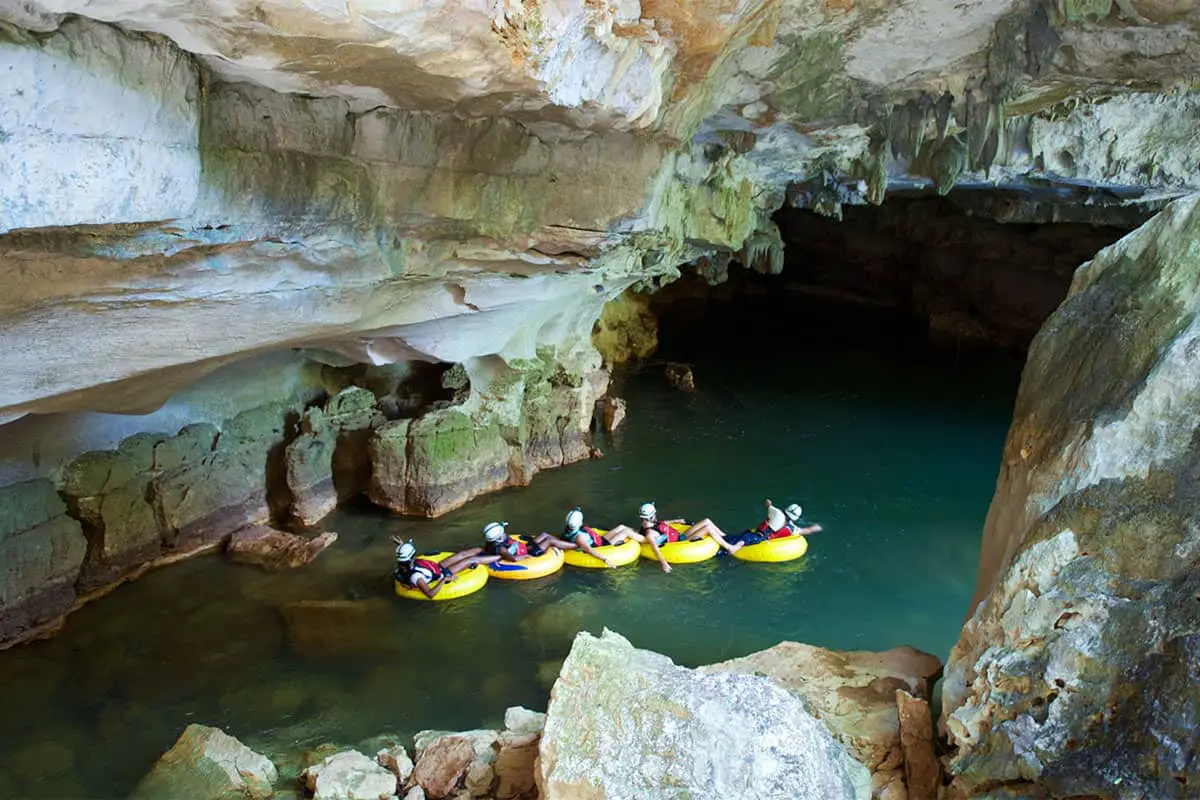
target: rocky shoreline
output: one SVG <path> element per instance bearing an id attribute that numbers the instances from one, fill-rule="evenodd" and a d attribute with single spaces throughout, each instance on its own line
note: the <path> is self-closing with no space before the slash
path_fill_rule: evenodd
<path id="1" fill-rule="evenodd" d="M 609 379 L 594 349 L 567 365 L 548 349 L 537 358 L 513 367 L 492 364 L 453 368 L 442 376 L 441 387 L 455 396 L 431 403 L 403 378 L 383 372 L 370 381 L 374 390 L 351 384 L 322 400 L 320 392 L 249 409 L 220 424 L 190 423 L 174 435 L 138 432 L 108 450 L 88 451 L 65 464 L 56 479 L 41 478 L 0 487 L 0 562 L 6 564 L 0 597 L 0 649 L 53 634 L 70 612 L 151 569 L 225 547 L 235 533 L 271 520 L 298 531 L 319 533 L 315 526 L 340 503 L 361 495 L 398 514 L 431 517 L 447 513 L 479 495 L 508 486 L 528 484 L 537 471 L 596 456 L 590 440 L 595 404 L 605 393 Z"/>
<path id="2" fill-rule="evenodd" d="M 756 797 L 798 800 L 933 800 L 940 785 L 940 764 L 934 750 L 929 700 L 942 666 L 936 658 L 907 647 L 881 652 L 840 652 L 789 642 L 746 657 L 695 669 L 677 666 L 663 655 L 635 648 L 619 635 L 605 629 L 600 636 L 579 632 L 553 686 L 546 714 L 517 707 L 507 708 L 501 730 L 420 731 L 408 742 L 388 733 L 351 747 L 325 745 L 270 760 L 219 729 L 191 724 L 135 789 L 134 800 L 215 800 L 234 796 L 302 800 L 606 800 L 681 797 Z"/>

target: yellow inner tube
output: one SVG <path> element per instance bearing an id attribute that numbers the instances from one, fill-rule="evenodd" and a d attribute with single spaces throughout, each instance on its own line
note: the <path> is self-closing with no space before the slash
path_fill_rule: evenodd
<path id="1" fill-rule="evenodd" d="M 793 535 L 785 538 L 773 539 L 740 548 L 732 555 L 737 559 L 754 562 L 782 562 L 794 560 L 803 556 L 807 552 L 808 546 L 807 537 L 800 535 Z"/>
<path id="2" fill-rule="evenodd" d="M 438 592 L 432 600 L 436 602 L 452 600 L 477 592 L 487 583 L 489 576 L 487 569 L 477 565 L 458 574 Z M 395 593 L 401 597 L 414 600 L 431 601 L 419 588 L 404 585 L 398 581 L 394 581 Z M 423 555 L 418 558 L 439 562 L 454 554 L 450 552 L 440 552 L 432 555 Z"/>
<path id="3" fill-rule="evenodd" d="M 609 559 L 614 566 L 624 566 L 637 561 L 639 552 L 639 543 L 631 539 L 627 539 L 619 544 L 602 546 L 594 549 L 599 553 Z M 565 562 L 573 566 L 589 568 L 608 568 L 603 562 L 582 550 L 577 549 L 564 551 Z M 594 529 L 602 536 L 607 534 L 607 530 Z"/>
<path id="4" fill-rule="evenodd" d="M 493 578 L 506 580 L 531 580 L 547 576 L 557 572 L 563 567 L 564 561 L 563 551 L 556 547 L 552 547 L 546 552 L 538 556 L 527 556 L 517 561 L 506 561 L 502 560 L 489 565 L 487 569 Z M 513 539 L 528 544 L 528 539 L 514 535 Z"/>
<path id="5" fill-rule="evenodd" d="M 659 547 L 660 552 L 668 563 L 677 564 L 696 563 L 710 559 L 716 555 L 720 548 L 716 541 L 706 536 L 701 539 L 675 542 L 669 542 Z M 658 561 L 649 543 L 640 544 L 640 553 L 643 558 Z M 680 532 L 688 530 L 690 526 L 676 523 L 670 526 Z"/>

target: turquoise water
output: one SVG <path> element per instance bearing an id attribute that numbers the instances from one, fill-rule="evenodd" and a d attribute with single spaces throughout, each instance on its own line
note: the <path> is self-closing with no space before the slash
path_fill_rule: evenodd
<path id="1" fill-rule="evenodd" d="M 355 744 L 375 734 L 496 724 L 508 704 L 544 708 L 549 686 L 576 630 L 609 628 L 689 665 L 735 657 L 789 639 L 840 649 L 881 649 L 906 643 L 945 657 L 956 636 L 972 591 L 982 523 L 992 493 L 1020 366 L 1009 357 L 926 350 L 898 333 L 839 315 L 808 315 L 803 325 L 738 326 L 742 339 L 709 325 L 665 344 L 666 354 L 691 358 L 699 391 L 689 395 L 667 388 L 657 361 L 618 376 L 617 392 L 629 401 L 630 417 L 598 459 L 539 475 L 531 486 L 497 493 L 437 520 L 402 520 L 364 508 L 342 509 L 324 523 L 340 540 L 308 568 L 277 574 L 203 558 L 155 572 L 75 614 L 59 638 L 0 654 L 0 797 L 123 797 L 190 721 L 218 725 L 279 760 L 285 771 L 294 771 L 299 751 L 323 742 Z M 411 537 L 425 550 L 477 544 L 484 522 L 506 519 L 514 531 L 556 529 L 571 506 L 582 505 L 591 524 L 633 523 L 638 503 L 653 499 L 663 516 L 710 517 L 730 533 L 759 522 L 765 497 L 804 505 L 805 516 L 823 523 L 805 559 L 789 564 L 751 564 L 721 558 L 664 574 L 650 562 L 608 571 L 571 569 L 534 583 L 492 581 L 483 592 L 451 604 L 401 602 L 390 593 L 391 533 Z M 320 620 L 291 603 L 334 600 Z"/>

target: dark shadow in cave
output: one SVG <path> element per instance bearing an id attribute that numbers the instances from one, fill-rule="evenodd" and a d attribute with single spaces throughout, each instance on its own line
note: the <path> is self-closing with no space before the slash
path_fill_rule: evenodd
<path id="1" fill-rule="evenodd" d="M 1142 216 L 1124 210 L 1062 209 L 995 192 L 960 191 L 945 197 L 892 194 L 882 206 L 845 207 L 842 221 L 786 206 L 773 216 L 785 245 L 783 273 L 771 276 L 742 268 L 733 253 L 727 281 L 712 287 L 700 273 L 712 270 L 684 267 L 684 277 L 651 297 L 659 319 L 660 357 L 686 361 L 702 350 L 716 347 L 735 353 L 782 356 L 827 344 L 860 341 L 886 348 L 950 349 L 958 358 L 968 349 L 1004 359 L 999 350 L 1021 359 L 1035 333 L 1066 295 L 1075 269 L 1144 220 Z M 1087 219 L 1089 215 L 1107 224 L 1079 222 L 1002 222 L 995 219 Z"/>

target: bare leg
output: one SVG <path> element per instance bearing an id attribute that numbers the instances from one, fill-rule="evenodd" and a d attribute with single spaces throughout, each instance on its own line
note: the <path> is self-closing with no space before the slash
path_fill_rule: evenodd
<path id="1" fill-rule="evenodd" d="M 721 547 L 730 553 L 734 553 L 743 546 L 742 541 L 732 545 L 726 540 L 724 534 L 711 520 L 706 518 L 697 523 L 687 530 L 685 534 L 690 541 L 707 536 L 711 537 Z"/>
<path id="2" fill-rule="evenodd" d="M 645 537 L 625 525 L 621 524 L 608 531 L 605 537 L 612 544 L 619 544 L 627 539 L 631 539 L 640 543 L 645 541 Z"/>
<path id="3" fill-rule="evenodd" d="M 547 533 L 542 533 L 535 538 L 534 542 L 544 549 L 548 549 L 551 547 L 557 547 L 564 550 L 577 549 L 573 543 L 564 540 Z"/>
<path id="4" fill-rule="evenodd" d="M 470 567 L 482 564 L 490 564 L 500 560 L 500 556 L 483 556 L 478 554 L 482 548 L 476 548 L 472 551 L 465 551 L 446 558 L 440 563 L 443 568 L 455 575 Z"/>

